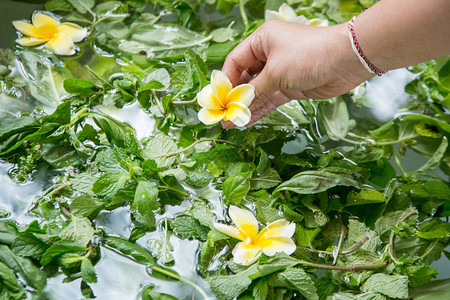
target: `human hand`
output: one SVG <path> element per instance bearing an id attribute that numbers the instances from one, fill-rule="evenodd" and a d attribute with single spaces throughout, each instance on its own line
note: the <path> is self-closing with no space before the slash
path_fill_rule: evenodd
<path id="1" fill-rule="evenodd" d="M 249 108 L 252 113 L 252 118 L 248 124 L 252 124 L 269 113 L 275 108 L 288 102 L 293 99 L 324 99 L 334 97 L 347 92 L 373 76 L 363 66 L 353 51 L 348 36 L 347 23 L 329 27 L 317 27 L 271 20 L 266 22 L 240 44 L 227 56 L 222 70 L 227 74 L 233 86 L 245 83 L 251 83 L 255 88 L 255 98 Z M 230 122 L 222 121 L 222 125 L 227 128 L 235 126 Z"/>

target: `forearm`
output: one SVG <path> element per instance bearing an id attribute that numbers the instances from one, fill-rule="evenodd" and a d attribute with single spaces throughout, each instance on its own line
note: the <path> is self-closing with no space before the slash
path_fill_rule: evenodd
<path id="1" fill-rule="evenodd" d="M 355 32 L 361 48 L 368 59 L 381 70 L 389 70 L 412 65 L 450 54 L 450 0 L 382 0 L 357 17 L 355 23 Z"/>

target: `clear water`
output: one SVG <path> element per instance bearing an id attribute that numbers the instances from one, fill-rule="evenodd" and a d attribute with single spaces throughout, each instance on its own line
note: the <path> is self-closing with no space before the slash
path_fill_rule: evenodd
<path id="1" fill-rule="evenodd" d="M 106 248 L 101 248 L 101 259 L 95 266 L 99 282 L 90 285 L 98 299 L 138 299 L 141 289 L 150 284 L 156 285 L 158 291 L 171 294 L 178 298 L 189 298 L 202 299 L 192 287 L 181 282 L 171 282 L 155 279 L 148 274 L 145 266 L 134 262 Z M 45 169 L 36 173 L 33 181 L 23 184 L 15 184 L 7 174 L 14 165 L 0 161 L 0 207 L 11 213 L 10 219 L 22 224 L 28 224 L 33 218 L 27 214 L 34 201 L 51 185 Z M 366 95 L 372 107 L 371 116 L 381 121 L 386 121 L 395 117 L 399 110 L 408 105 L 409 95 L 404 92 L 404 86 L 415 77 L 405 69 L 393 71 L 382 77 L 372 79 L 366 87 Z M 173 245 L 175 261 L 172 268 L 182 276 L 196 283 L 209 293 L 208 285 L 197 275 L 195 268 L 199 246 L 198 241 L 182 240 L 172 235 L 169 242 Z M 26 18 L 35 10 L 43 9 L 41 4 L 8 1 L 2 0 L 0 4 L 0 48 L 10 48 L 16 35 L 10 21 Z M 148 136 L 154 130 L 155 120 L 135 102 L 120 109 L 108 105 L 98 108 L 103 112 L 121 121 L 129 123 L 135 130 L 139 139 Z M 108 234 L 118 235 L 128 238 L 133 228 L 128 208 L 123 207 L 110 212 L 101 212 L 95 221 L 96 228 L 101 228 Z M 63 284 L 64 274 L 49 279 L 45 292 L 49 299 L 83 299 L 80 290 L 80 279 Z M 157 217 L 158 230 L 147 234 L 137 242 L 146 249 L 148 241 L 159 236 L 163 230 L 164 219 L 173 217 L 188 210 L 191 204 L 186 200 L 180 206 L 167 208 L 165 214 Z M 195 195 L 209 200 L 219 220 L 225 217 L 220 204 L 219 192 L 211 187 L 198 191 L 189 191 Z M 306 136 L 298 135 L 295 139 L 286 143 L 283 147 L 284 152 L 293 154 L 301 152 L 306 145 Z M 414 170 L 422 165 L 427 159 L 409 150 L 404 164 L 407 171 Z M 438 278 L 450 278 L 450 262 L 443 257 L 431 265 L 439 270 Z M 4 113 L 7 101 L 1 94 L 1 106 L 0 113 Z"/>

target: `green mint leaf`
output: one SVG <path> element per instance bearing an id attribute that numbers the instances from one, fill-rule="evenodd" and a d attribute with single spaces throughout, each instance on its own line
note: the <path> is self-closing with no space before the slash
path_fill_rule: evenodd
<path id="1" fill-rule="evenodd" d="M 84 194 L 73 199 L 69 206 L 70 208 L 70 212 L 74 215 L 80 217 L 88 217 L 92 215 L 96 215 L 105 205 L 104 203 L 99 201 L 91 195 L 87 194 Z M 92 181 L 92 176 L 91 179 Z"/>
<path id="2" fill-rule="evenodd" d="M 81 261 L 81 275 L 84 282 L 89 283 L 96 283 L 97 281 L 97 277 L 95 269 L 92 264 L 90 260 L 87 258 L 83 258 Z"/>
<path id="3" fill-rule="evenodd" d="M 8 245 L 11 245 L 17 237 L 18 235 L 18 231 L 14 223 L 0 221 L 0 243 Z"/>
<path id="4" fill-rule="evenodd" d="M 97 89 L 95 85 L 91 82 L 83 79 L 73 78 L 69 78 L 64 81 L 64 89 L 69 93 L 77 94 L 81 96 L 82 97 L 88 97 L 96 93 Z"/>
<path id="5" fill-rule="evenodd" d="M 361 239 L 365 236 L 369 237 L 368 241 L 363 244 L 359 249 L 375 252 L 377 249 L 378 245 L 380 245 L 381 241 L 377 233 L 374 231 L 368 228 L 365 224 L 354 219 L 349 219 L 348 232 L 347 238 L 344 244 L 343 249 L 349 249 L 351 248 L 361 241 Z"/>
<path id="6" fill-rule="evenodd" d="M 216 218 L 212 210 L 208 205 L 204 203 L 199 201 L 195 201 L 188 213 L 198 220 L 200 224 L 208 227 L 212 229 L 213 227 L 213 223 L 215 222 Z"/>
<path id="7" fill-rule="evenodd" d="M 129 242 L 121 238 L 115 237 L 107 237 L 106 242 L 107 245 L 118 250 L 119 251 L 124 254 L 133 257 L 137 261 L 145 264 L 149 264 L 156 265 L 156 262 L 153 256 L 146 250 L 142 248 L 134 243 Z"/>
<path id="8" fill-rule="evenodd" d="M 230 300 L 238 296 L 247 289 L 250 285 L 252 281 L 249 277 L 257 272 L 257 266 L 255 265 L 237 274 L 224 276 L 212 276 L 206 279 L 212 291 L 216 296 L 220 300 Z"/>
<path id="9" fill-rule="evenodd" d="M 417 236 L 421 238 L 429 240 L 446 238 L 450 237 L 450 223 L 438 220 L 432 220 L 421 225 L 417 233 Z"/>
<path id="10" fill-rule="evenodd" d="M 170 222 L 170 224 L 175 233 L 183 239 L 192 238 L 197 238 L 204 241 L 207 239 L 207 236 L 210 229 L 203 225 L 201 225 L 199 221 L 193 217 L 188 215 L 186 215 L 177 217 Z"/>
<path id="11" fill-rule="evenodd" d="M 350 122 L 349 116 L 346 104 L 342 97 L 337 97 L 329 103 L 320 103 L 319 108 L 322 123 L 326 130 L 328 136 L 331 140 L 338 141 L 344 138 L 347 134 L 349 130 L 349 126 Z"/>
<path id="12" fill-rule="evenodd" d="M 92 13 L 92 8 L 93 8 L 95 4 L 95 0 L 65 0 L 67 1 L 77 10 L 81 13 L 85 13 L 89 12 Z"/>
<path id="13" fill-rule="evenodd" d="M 147 160 L 150 159 L 155 161 L 159 168 L 165 168 L 171 165 L 175 162 L 175 156 L 167 157 L 166 155 L 174 152 L 178 150 L 175 142 L 171 140 L 168 136 L 162 133 L 160 133 L 153 137 L 152 137 L 148 143 L 142 151 L 142 157 Z"/>
<path id="14" fill-rule="evenodd" d="M 99 196 L 110 197 L 117 193 L 121 189 L 125 186 L 127 182 L 131 179 L 129 173 L 106 173 L 99 177 L 95 182 L 93 186 L 92 191 Z"/>
<path id="15" fill-rule="evenodd" d="M 268 189 L 277 186 L 280 182 L 281 184 L 282 180 L 276 170 L 272 168 L 268 168 L 264 173 L 258 175 L 258 174 L 254 175 L 252 179 L 251 180 L 251 190 Z"/>
<path id="16" fill-rule="evenodd" d="M 364 189 L 358 192 L 354 191 L 350 192 L 347 196 L 347 206 L 356 205 L 360 205 L 374 203 L 381 203 L 385 201 L 385 197 L 384 194 L 378 191 L 371 189 Z"/>
<path id="17" fill-rule="evenodd" d="M 47 277 L 45 272 L 35 266 L 35 264 L 28 259 L 16 255 L 5 245 L 0 245 L 0 263 L 5 264 L 8 268 L 21 275 L 24 279 L 28 285 L 35 289 L 41 290 L 45 287 Z"/>
<path id="18" fill-rule="evenodd" d="M 171 233 L 166 231 L 167 232 L 161 232 L 161 233 L 158 238 L 153 238 L 149 240 L 147 242 L 151 252 L 162 264 L 166 264 L 170 263 L 174 261 L 173 251 L 174 249 L 171 243 L 170 244 L 170 239 Z"/>
<path id="19" fill-rule="evenodd" d="M 14 243 L 11 245 L 11 249 L 15 254 L 26 257 L 31 257 L 37 259 L 39 259 L 49 246 L 44 242 L 40 239 L 30 233 L 24 233 L 15 239 Z"/>
<path id="20" fill-rule="evenodd" d="M 295 175 L 290 179 L 280 184 L 273 192 L 274 196 L 277 196 L 279 192 L 284 190 L 291 191 L 295 192 L 299 194 L 313 194 L 322 192 L 336 186 L 351 186 L 359 188 L 360 184 L 352 178 L 347 176 L 323 170 L 319 171 L 313 171 L 306 171 L 299 173 Z"/>
<path id="21" fill-rule="evenodd" d="M 62 230 L 58 235 L 64 240 L 71 240 L 78 243 L 82 245 L 87 245 L 91 240 L 94 234 L 94 230 L 92 226 L 91 221 L 87 218 L 80 218 L 73 216 L 69 225 Z"/>
<path id="22" fill-rule="evenodd" d="M 223 185 L 223 192 L 225 200 L 227 205 L 233 204 L 236 205 L 246 196 L 250 189 L 250 180 L 253 172 L 244 172 L 246 173 L 241 173 L 233 175 L 226 179 Z"/>
<path id="23" fill-rule="evenodd" d="M 319 299 L 316 288 L 313 281 L 310 276 L 303 269 L 297 268 L 289 268 L 284 271 L 280 273 L 278 273 L 275 277 L 271 279 L 272 285 L 290 288 L 299 291 L 306 299 L 317 300 Z"/>
<path id="24" fill-rule="evenodd" d="M 8 299 L 20 299 L 24 298 L 25 295 L 23 286 L 21 285 L 16 277 L 14 272 L 8 266 L 1 262 L 0 263 L 0 277 L 2 285 L 1 294 L 5 294 L 5 289 L 7 289 L 6 293 L 11 295 L 11 298 L 8 297 Z"/>
<path id="25" fill-rule="evenodd" d="M 392 298 L 399 298 L 403 299 L 408 298 L 408 276 L 392 275 L 386 275 L 382 273 L 376 273 L 370 277 L 362 286 L 361 289 L 363 292 L 367 292 L 371 291 L 380 293 Z"/>
<path id="26" fill-rule="evenodd" d="M 159 207 L 158 198 L 158 189 L 156 183 L 147 181 L 139 181 L 137 186 L 133 203 L 132 208 L 138 210 L 136 211 L 142 215 L 148 214 Z"/>
<path id="27" fill-rule="evenodd" d="M 422 286 L 428 283 L 438 275 L 438 271 L 436 269 L 428 267 L 427 265 L 414 265 L 406 267 L 406 271 L 411 285 L 411 287 L 415 288 L 421 286 Z"/>

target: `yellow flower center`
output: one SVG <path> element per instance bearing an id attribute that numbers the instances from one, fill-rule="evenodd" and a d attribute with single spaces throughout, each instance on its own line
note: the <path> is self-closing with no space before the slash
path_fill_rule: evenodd
<path id="1" fill-rule="evenodd" d="M 47 23 L 42 25 L 38 28 L 36 28 L 38 32 L 39 38 L 50 40 L 53 39 L 58 32 L 57 30 L 57 26 L 53 24 L 49 23 Z"/>

